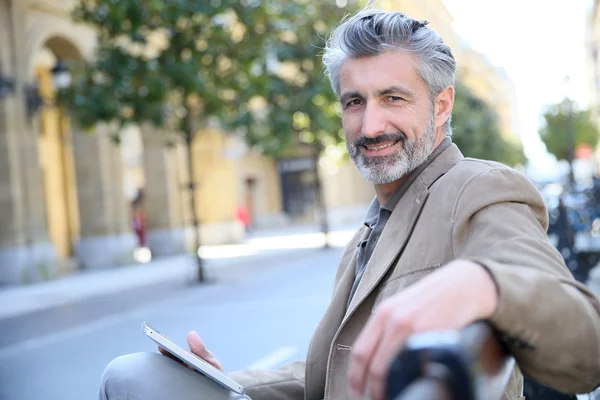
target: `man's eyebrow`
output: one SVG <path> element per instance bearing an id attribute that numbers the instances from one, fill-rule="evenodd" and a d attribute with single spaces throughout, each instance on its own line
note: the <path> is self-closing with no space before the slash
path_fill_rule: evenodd
<path id="1" fill-rule="evenodd" d="M 405 88 L 398 86 L 392 86 L 385 89 L 382 89 L 376 93 L 380 96 L 387 95 L 396 93 L 402 95 L 408 99 L 413 99 L 415 96 L 413 92 Z"/>
<path id="2" fill-rule="evenodd" d="M 363 97 L 360 93 L 356 92 L 347 92 L 349 93 L 345 93 L 340 96 L 340 103 L 345 104 L 349 99 L 354 98 L 363 98 Z"/>

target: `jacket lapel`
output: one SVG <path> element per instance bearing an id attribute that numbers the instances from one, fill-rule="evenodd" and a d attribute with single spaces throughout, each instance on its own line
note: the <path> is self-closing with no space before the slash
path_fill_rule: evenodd
<path id="1" fill-rule="evenodd" d="M 342 325 L 348 320 L 357 308 L 377 286 L 401 252 L 410 236 L 427 198 L 429 194 L 429 189 L 433 183 L 455 165 L 463 157 L 456 145 L 452 144 L 437 157 L 420 175 L 411 185 L 395 207 L 385 227 L 365 270 L 344 318 Z"/>
<path id="2" fill-rule="evenodd" d="M 331 344 L 344 316 L 347 300 L 354 282 L 356 259 L 356 249 L 360 238 L 367 228 L 363 226 L 348 244 L 341 258 L 335 280 L 333 296 L 329 305 L 314 333 L 310 343 L 307 357 L 305 381 L 306 399 L 318 399 L 323 398 L 323 391 L 325 386 L 326 372 Z"/>
<path id="3" fill-rule="evenodd" d="M 345 319 L 349 318 L 354 311 L 365 299 L 373 290 L 386 273 L 393 263 L 396 257 L 401 251 L 409 237 L 413 227 L 429 194 L 428 188 L 424 186 L 421 180 L 417 179 L 402 197 L 393 211 L 372 254 L 347 311 Z"/>

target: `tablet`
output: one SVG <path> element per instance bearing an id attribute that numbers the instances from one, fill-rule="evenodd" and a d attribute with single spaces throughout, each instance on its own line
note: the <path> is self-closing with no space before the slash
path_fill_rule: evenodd
<path id="1" fill-rule="evenodd" d="M 147 325 L 145 321 L 142 324 L 142 332 L 164 349 L 181 361 L 189 365 L 197 371 L 221 385 L 229 390 L 241 395 L 245 395 L 246 389 L 236 382 L 223 372 L 214 367 L 207 362 L 190 352 L 178 346 L 168 338 L 156 330 Z"/>

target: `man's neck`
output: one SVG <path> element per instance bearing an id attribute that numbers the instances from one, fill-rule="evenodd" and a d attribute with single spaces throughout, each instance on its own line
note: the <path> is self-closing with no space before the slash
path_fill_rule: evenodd
<path id="1" fill-rule="evenodd" d="M 403 177 L 395 181 L 389 183 L 383 184 L 378 184 L 374 185 L 377 198 L 380 205 L 385 204 L 394 193 L 399 189 L 401 185 L 406 179 L 407 175 L 404 175 Z"/>

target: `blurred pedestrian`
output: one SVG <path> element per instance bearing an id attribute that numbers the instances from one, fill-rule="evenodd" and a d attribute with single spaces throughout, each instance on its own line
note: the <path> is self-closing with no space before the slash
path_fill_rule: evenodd
<path id="1" fill-rule="evenodd" d="M 593 176 L 592 179 L 593 185 L 592 189 L 593 205 L 596 206 L 600 205 L 600 177 L 596 176 Z"/>
<path id="2" fill-rule="evenodd" d="M 248 389 L 249 396 L 255 400 L 310 399 L 384 398 L 387 369 L 410 335 L 424 331 L 460 329 L 478 320 L 486 320 L 498 330 L 517 363 L 502 399 L 522 399 L 523 372 L 552 387 L 567 392 L 588 392 L 600 383 L 600 304 L 586 287 L 576 282 L 546 235 L 547 212 L 541 195 L 526 177 L 499 163 L 465 158 L 451 139 L 450 120 L 453 106 L 456 63 L 450 48 L 425 23 L 398 13 L 368 9 L 344 21 L 331 35 L 324 53 L 324 64 L 342 108 L 342 122 L 349 154 L 362 175 L 373 184 L 376 193 L 361 228 L 347 246 L 340 262 L 331 302 L 314 334 L 306 359 L 272 371 L 255 370 L 232 373 L 232 377 Z M 101 399 L 203 398 L 213 386 L 204 378 L 187 374 L 184 367 L 175 368 L 171 360 L 141 353 L 117 358 L 105 370 L 101 391 Z M 218 368 L 222 367 L 194 331 L 187 336 L 192 351 Z M 163 376 L 162 383 L 146 374 Z"/>
<path id="3" fill-rule="evenodd" d="M 239 204 L 236 208 L 236 218 L 239 222 L 243 224 L 244 227 L 247 232 L 250 231 L 250 218 L 248 213 L 245 207 Z"/>
<path id="4" fill-rule="evenodd" d="M 132 214 L 132 228 L 136 236 L 137 240 L 137 248 L 147 248 L 147 219 L 143 204 L 144 194 L 142 189 L 138 189 L 136 196 L 133 200 L 131 204 Z"/>

